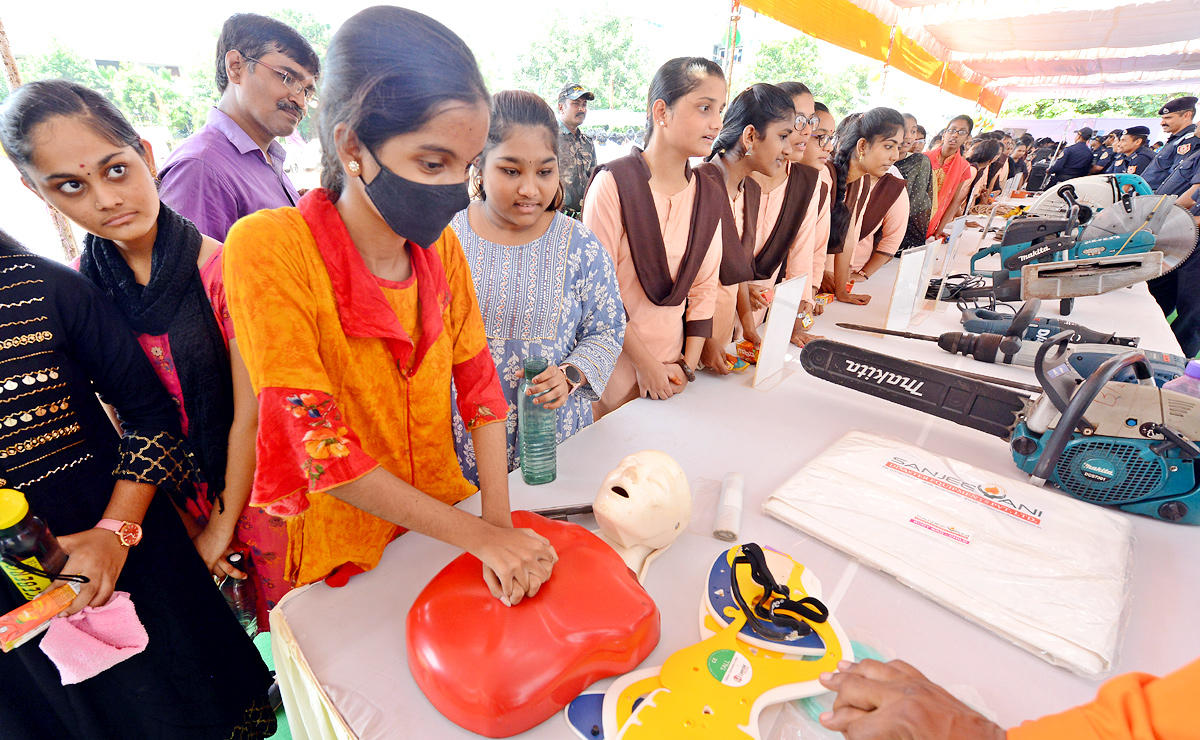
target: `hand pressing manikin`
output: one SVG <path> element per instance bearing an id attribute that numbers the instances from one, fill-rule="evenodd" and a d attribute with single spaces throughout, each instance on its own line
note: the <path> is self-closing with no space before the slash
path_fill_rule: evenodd
<path id="1" fill-rule="evenodd" d="M 865 659 L 862 663 L 841 662 L 838 673 L 821 675 L 821 684 L 837 694 L 832 711 L 820 715 L 821 724 L 831 730 L 843 733 L 848 740 L 1005 740 L 1005 731 L 968 707 L 907 663 L 898 660 L 885 663 Z"/>

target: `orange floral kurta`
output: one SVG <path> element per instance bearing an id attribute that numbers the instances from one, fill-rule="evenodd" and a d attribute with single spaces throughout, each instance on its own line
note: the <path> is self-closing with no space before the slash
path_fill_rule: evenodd
<path id="1" fill-rule="evenodd" d="M 503 419 L 507 408 L 486 342 L 469 269 L 455 235 L 449 228 L 428 251 L 409 244 L 414 276 L 400 284 L 371 276 L 324 189 L 308 192 L 297 207 L 262 211 L 240 220 L 228 234 L 224 256 L 226 290 L 241 350 L 259 401 L 258 461 L 251 504 L 288 518 L 287 575 L 297 586 L 323 579 L 344 565 L 367 571 L 377 565 L 384 548 L 402 529 L 338 499 L 330 491 L 381 466 L 425 493 L 450 505 L 462 501 L 476 490 L 461 476 L 451 432 L 451 377 L 456 385 L 458 408 L 469 429 Z"/>

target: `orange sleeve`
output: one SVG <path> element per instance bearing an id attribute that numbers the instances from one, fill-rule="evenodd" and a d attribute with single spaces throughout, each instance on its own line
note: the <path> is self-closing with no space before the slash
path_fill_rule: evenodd
<path id="1" fill-rule="evenodd" d="M 225 285 L 238 343 L 259 401 L 259 428 L 257 436 L 255 477 L 250 503 L 278 516 L 302 514 L 309 506 L 308 493 L 324 491 L 356 479 L 376 468 L 379 464 L 362 450 L 359 439 L 343 419 L 318 350 L 317 299 L 311 287 L 321 266 L 304 262 L 304 236 L 308 235 L 307 227 L 295 208 L 255 213 L 239 221 L 229 232 L 223 256 Z"/>
<path id="2" fill-rule="evenodd" d="M 474 430 L 484 425 L 506 419 L 508 407 L 488 344 L 469 267 L 459 241 L 452 229 L 448 228 L 442 233 L 445 244 L 442 259 L 451 298 L 449 331 L 454 342 L 452 371 L 459 413 L 468 430 Z"/>
<path id="3" fill-rule="evenodd" d="M 1200 713 L 1197 709 L 1197 699 L 1200 695 L 1200 659 L 1161 679 L 1141 672 L 1118 676 L 1103 685 L 1094 701 L 1062 713 L 1027 722 L 1008 731 L 1008 740 L 1194 740 L 1200 737 Z"/>

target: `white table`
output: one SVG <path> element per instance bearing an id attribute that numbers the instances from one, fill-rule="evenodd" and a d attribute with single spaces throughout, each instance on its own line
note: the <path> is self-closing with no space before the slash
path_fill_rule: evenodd
<path id="1" fill-rule="evenodd" d="M 560 445 L 558 479 L 549 485 L 526 487 L 516 471 L 509 477 L 513 507 L 529 509 L 591 501 L 604 475 L 626 454 L 653 447 L 673 455 L 692 479 L 720 480 L 730 470 L 745 475 L 746 499 L 741 538 L 787 551 L 821 577 L 826 601 L 852 637 L 913 663 L 940 684 L 973 686 L 1002 725 L 1009 726 L 1092 699 L 1098 685 L 1058 668 L 927 601 L 889 577 L 861 567 L 842 554 L 761 513 L 763 500 L 829 443 L 853 427 L 891 435 L 1010 477 L 1020 477 L 1005 443 L 999 439 L 810 377 L 797 366 L 769 393 L 747 388 L 748 374 L 722 378 L 704 373 L 679 396 L 665 402 L 637 400 Z M 334 590 L 320 583 L 292 593 L 272 614 L 276 663 L 284 678 L 289 720 L 295 737 L 369 739 L 478 737 L 446 720 L 421 694 L 406 665 L 404 621 L 409 606 L 430 578 L 459 553 L 452 547 L 413 533 L 390 544 L 379 567 Z M 1197 529 L 1130 515 L 1136 535 L 1133 597 L 1117 670 L 1167 673 L 1200 656 L 1200 589 L 1195 588 L 1200 549 Z M 646 586 L 662 613 L 662 641 L 644 665 L 659 665 L 673 652 L 697 640 L 696 608 L 707 566 L 729 544 L 687 532 L 652 567 Z M 869 306 L 830 305 L 816 327 L 827 337 L 914 359 L 1036 384 L 1031 370 L 985 364 L 943 352 L 933 344 L 838 330 L 835 321 L 883 325 L 894 262 L 861 287 L 879 292 Z M 1178 345 L 1144 284 L 1100 297 L 1080 299 L 1070 319 L 1094 328 L 1142 336 L 1142 347 L 1178 353 Z M 933 335 L 958 328 L 958 312 L 953 308 L 926 316 L 913 330 Z M 569 738 L 561 713 L 521 736 L 532 738 Z M 461 506 L 478 514 L 478 495 Z M 1047 302 L 1042 315 L 1053 315 L 1058 307 Z"/>

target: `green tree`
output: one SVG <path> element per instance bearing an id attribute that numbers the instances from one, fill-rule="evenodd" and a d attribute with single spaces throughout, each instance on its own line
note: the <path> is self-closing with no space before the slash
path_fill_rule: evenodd
<path id="1" fill-rule="evenodd" d="M 268 16 L 289 26 L 295 30 L 311 44 L 318 56 L 323 62 L 332 34 L 332 28 L 330 24 L 321 21 L 310 13 L 289 9 L 281 9 L 270 12 Z"/>
<path id="2" fill-rule="evenodd" d="M 569 82 L 578 82 L 596 95 L 594 107 L 604 109 L 641 110 L 645 105 L 645 96 L 649 81 L 648 49 L 633 37 L 632 18 L 604 12 L 569 19 L 561 13 L 555 13 L 545 30 L 529 44 L 529 50 L 518 58 L 517 84 L 540 94 L 553 105 L 562 86 Z"/>
<path id="3" fill-rule="evenodd" d="M 864 64 L 853 64 L 832 73 L 822 65 L 820 49 L 810 37 L 798 35 L 788 39 L 763 42 L 758 49 L 753 63 L 745 75 L 745 85 L 735 80 L 737 88 L 760 82 L 776 83 L 787 80 L 797 80 L 809 86 L 817 100 L 825 104 L 839 117 L 862 108 L 869 98 L 871 68 Z"/>
<path id="4" fill-rule="evenodd" d="M 50 41 L 50 49 L 44 54 L 24 58 L 18 62 L 22 77 L 22 82 L 37 80 L 63 78 L 74 81 L 101 92 L 108 93 L 107 80 L 92 60 L 86 59 L 74 51 L 62 45 L 56 38 Z"/>
<path id="5" fill-rule="evenodd" d="M 310 13 L 289 9 L 281 9 L 268 13 L 269 17 L 276 19 L 293 28 L 310 43 L 323 66 L 332 34 L 331 24 L 322 22 Z M 315 112 L 311 108 L 298 127 L 301 135 L 308 141 L 318 136 Z"/>
<path id="6" fill-rule="evenodd" d="M 1091 99 L 1081 98 L 1062 99 L 1016 100 L 1006 103 L 1002 111 L 1003 117 L 1042 119 L 1088 117 L 1111 117 L 1150 118 L 1157 117 L 1159 108 L 1167 101 L 1191 93 L 1183 92 L 1165 94 L 1098 98 Z"/>

